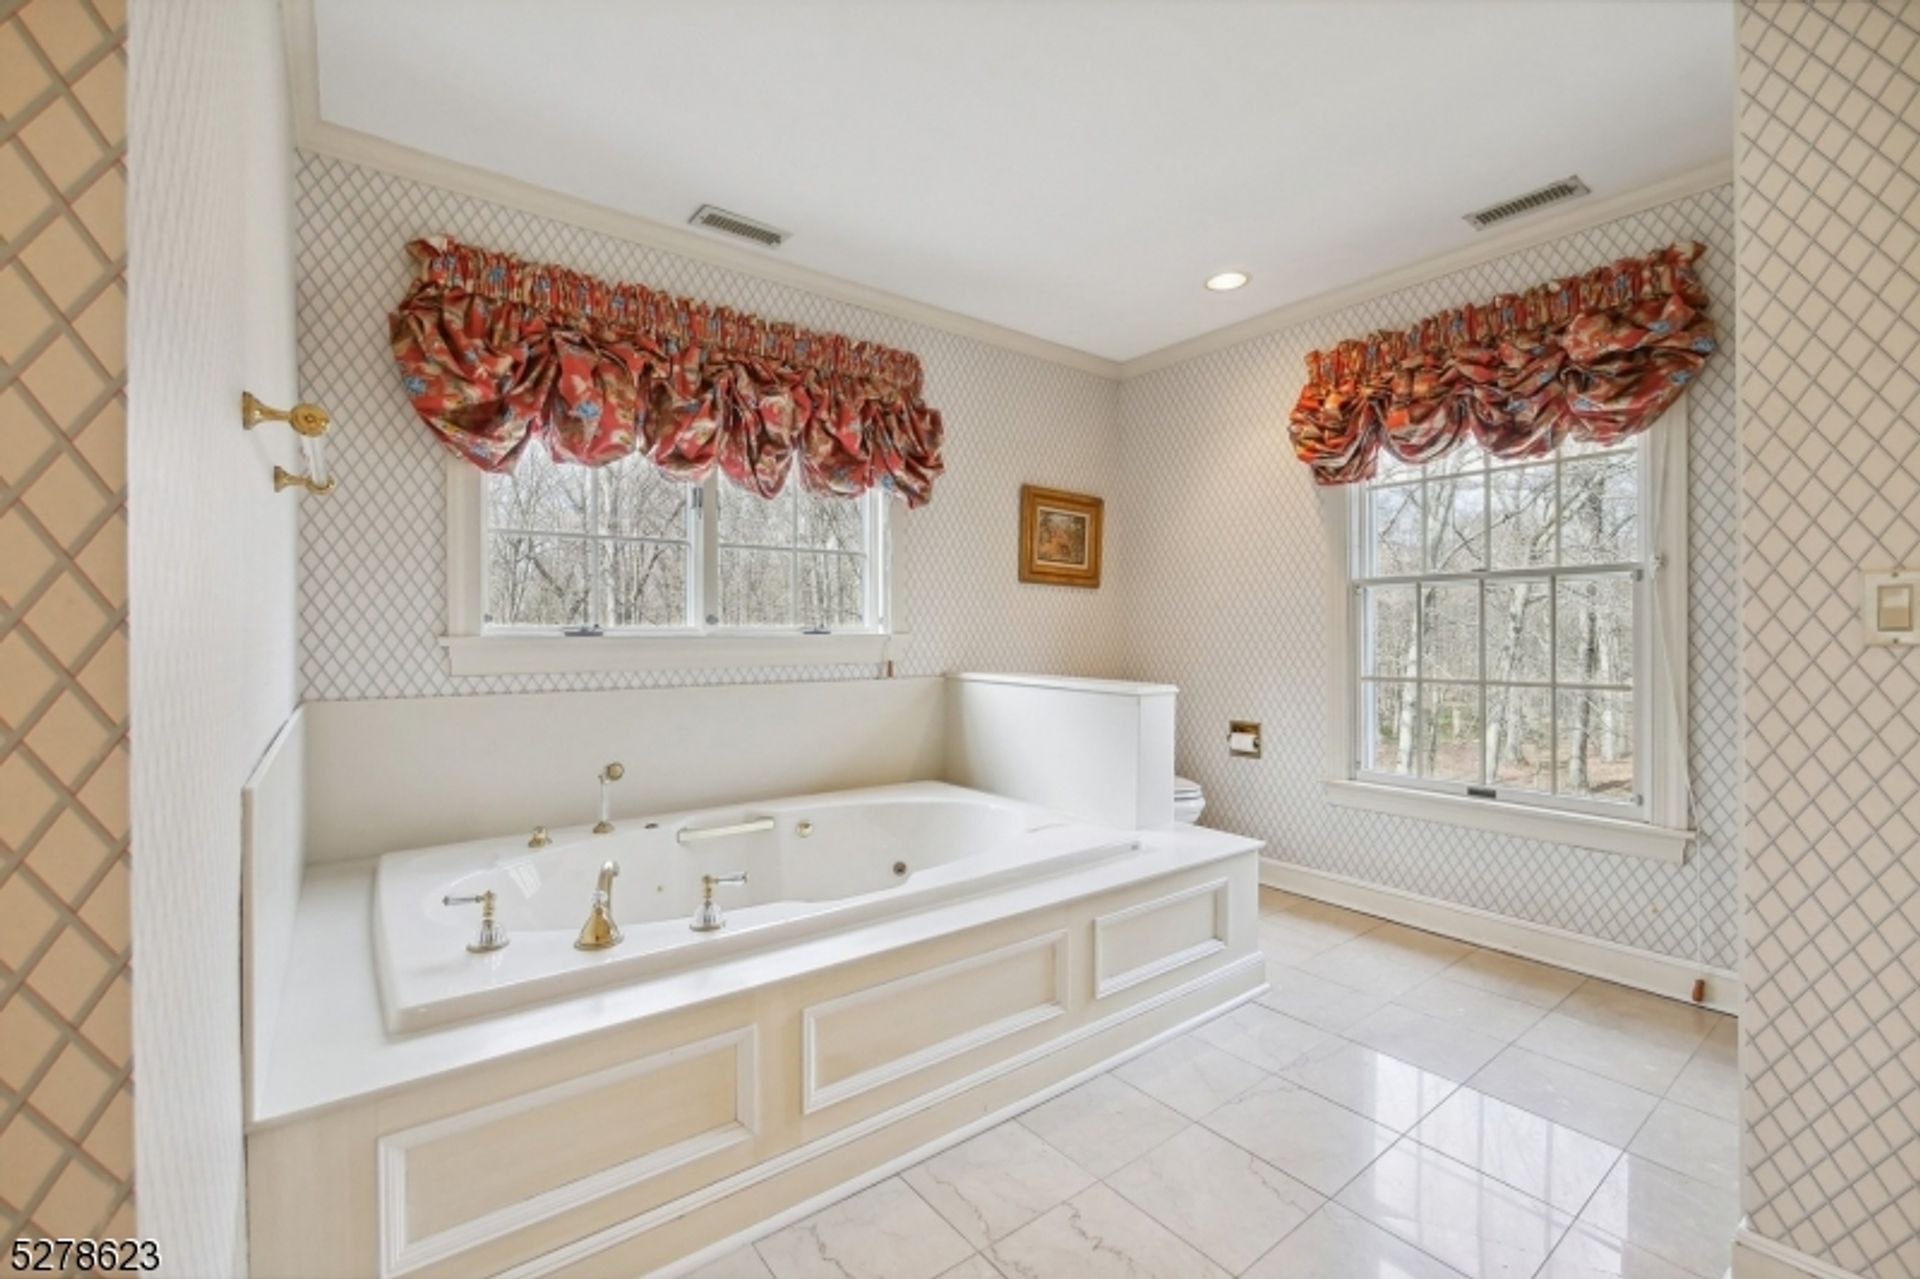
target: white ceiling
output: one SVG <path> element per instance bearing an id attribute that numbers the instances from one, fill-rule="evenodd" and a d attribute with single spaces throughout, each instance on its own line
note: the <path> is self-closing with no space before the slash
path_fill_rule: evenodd
<path id="1" fill-rule="evenodd" d="M 1575 172 L 1602 198 L 1724 159 L 1731 152 L 1733 27 L 1730 0 L 1495 0 L 1244 3 L 1216 0 L 703 0 L 702 4 L 591 0 L 314 0 L 322 120 L 664 223 L 681 225 L 700 203 L 715 203 L 794 232 L 778 258 L 1119 361 L 1476 242 L 1461 214 Z M 1227 267 L 1250 271 L 1253 283 L 1233 295 L 1205 292 L 1201 281 Z"/>

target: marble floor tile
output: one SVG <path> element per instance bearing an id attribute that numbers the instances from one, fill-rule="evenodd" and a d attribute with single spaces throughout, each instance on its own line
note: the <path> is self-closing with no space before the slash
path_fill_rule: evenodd
<path id="1" fill-rule="evenodd" d="M 1461 1088 L 1411 1131 L 1414 1140 L 1573 1216 L 1580 1211 L 1619 1158 L 1621 1149 L 1471 1088 Z"/>
<path id="2" fill-rule="evenodd" d="M 1248 1061 L 1224 1051 L 1190 1033 L 1174 1039 L 1114 1069 L 1114 1075 L 1190 1118 L 1199 1118 L 1267 1077 L 1267 1072 Z"/>
<path id="3" fill-rule="evenodd" d="M 1682 1269 L 1638 1247 L 1582 1223 L 1576 1223 L 1539 1273 L 1538 1279 L 1694 1279 Z"/>
<path id="4" fill-rule="evenodd" d="M 1223 1106 L 1201 1121 L 1209 1128 L 1322 1194 L 1332 1195 L 1395 1142 L 1397 1133 L 1286 1080 L 1273 1078 Z"/>
<path id="5" fill-rule="evenodd" d="M 1268 1072 L 1280 1071 L 1333 1037 L 1327 1032 L 1257 1003 L 1243 1005 L 1196 1028 L 1193 1034 L 1206 1043 Z"/>
<path id="6" fill-rule="evenodd" d="M 1010 1279 L 1226 1279 L 1226 1272 L 1104 1184 L 1094 1186 L 993 1246 L 987 1257 Z"/>
<path id="7" fill-rule="evenodd" d="M 904 1182 L 890 1178 L 758 1241 L 754 1247 L 776 1279 L 933 1279 L 964 1260 L 975 1250 Z"/>
<path id="8" fill-rule="evenodd" d="M 901 1174 L 902 1178 L 974 1247 L 983 1248 L 1088 1187 L 1093 1177 L 1017 1121 L 1008 1121 L 936 1155 Z"/>
<path id="9" fill-rule="evenodd" d="M 1474 1279 L 1531 1279 L 1573 1222 L 1572 1216 L 1410 1140 L 1402 1140 L 1344 1189 L 1336 1201 Z"/>
<path id="10" fill-rule="evenodd" d="M 1346 1037 L 1451 1079 L 1465 1081 L 1506 1049 L 1504 1041 L 1400 1005 L 1390 1005 L 1377 1010 L 1348 1029 Z"/>
<path id="11" fill-rule="evenodd" d="M 1711 1186 L 1630 1153 L 1618 1162 L 1581 1215 L 1580 1221 L 1613 1238 L 1624 1240 L 1700 1279 L 1721 1279 L 1730 1264 L 1731 1239 L 1741 1217 L 1737 1189 Z"/>
<path id="12" fill-rule="evenodd" d="M 1556 1008 L 1557 1012 L 1598 1025 L 1612 1027 L 1631 1025 L 1639 1034 L 1686 1046 L 1689 1053 L 1717 1027 L 1734 1019 L 1680 1000 L 1593 978 L 1584 982 Z"/>
<path id="13" fill-rule="evenodd" d="M 1740 1085 L 1734 1024 L 1730 1022 L 1724 1027 L 1717 1027 L 1696 1050 L 1666 1093 L 1669 1099 L 1724 1119 L 1738 1120 Z"/>
<path id="14" fill-rule="evenodd" d="M 1509 1047 L 1467 1082 L 1471 1087 L 1621 1148 L 1627 1145 L 1658 1103 L 1659 1097 L 1597 1075 L 1578 1066 L 1519 1047 Z"/>
<path id="15" fill-rule="evenodd" d="M 984 1256 L 978 1253 L 958 1266 L 942 1274 L 938 1279 L 1004 1279 L 1003 1273 Z"/>
<path id="16" fill-rule="evenodd" d="M 1383 947 L 1391 947 L 1404 956 L 1410 958 L 1420 958 L 1450 966 L 1471 954 L 1475 948 L 1471 945 L 1443 935 L 1387 921 L 1367 935 L 1370 942 Z"/>
<path id="17" fill-rule="evenodd" d="M 1660 1103 L 1628 1147 L 1629 1152 L 1709 1184 L 1737 1190 L 1740 1176 L 1739 1136 L 1737 1123 L 1667 1100 Z"/>
<path id="18" fill-rule="evenodd" d="M 771 1279 L 772 1274 L 752 1246 L 740 1247 L 692 1272 L 686 1279 Z"/>
<path id="19" fill-rule="evenodd" d="M 1184 1129 L 1188 1122 L 1182 1115 L 1111 1075 L 1104 1073 L 1020 1116 L 1019 1122 L 1093 1176 L 1102 1178 Z"/>
<path id="20" fill-rule="evenodd" d="M 1456 969 L 1447 969 L 1437 976 L 1396 997 L 1395 1003 L 1505 1042 L 1512 1042 L 1546 1015 L 1545 1009 L 1452 980 L 1450 976 Z"/>
<path id="21" fill-rule="evenodd" d="M 1303 970 L 1296 964 L 1269 962 L 1267 966 L 1268 991 L 1257 998 L 1259 1004 L 1314 1026 L 1338 1033 L 1385 1004 L 1385 997 L 1364 993 L 1326 977 Z"/>
<path id="22" fill-rule="evenodd" d="M 1450 966 L 1459 955 L 1449 952 L 1434 953 L 1422 946 L 1408 946 L 1396 938 L 1380 939 L 1381 929 L 1323 951 L 1299 966 L 1306 971 L 1361 991 L 1390 999 L 1414 988 Z"/>
<path id="23" fill-rule="evenodd" d="M 1194 1126 L 1107 1178 L 1107 1184 L 1232 1274 L 1243 1271 L 1324 1202 L 1321 1195 L 1224 1138 L 1201 1127 Z"/>
<path id="24" fill-rule="evenodd" d="M 1244 1273 L 1243 1279 L 1461 1279 L 1460 1273 L 1336 1203 L 1329 1203 Z"/>
<path id="25" fill-rule="evenodd" d="M 1544 1009 L 1554 1008 L 1586 980 L 1576 973 L 1501 952 L 1479 949 L 1471 952 L 1445 973 L 1448 979 Z"/>
<path id="26" fill-rule="evenodd" d="M 1384 921 L 1321 904 L 1309 902 L 1274 914 L 1263 915 L 1259 922 L 1259 932 L 1263 945 L 1272 940 L 1287 946 L 1306 948 L 1316 953 L 1377 930 Z"/>
<path id="27" fill-rule="evenodd" d="M 1283 1077 L 1402 1134 L 1459 1087 L 1456 1082 L 1363 1045 L 1343 1040 L 1333 1040 L 1305 1056 L 1281 1073 Z"/>
<path id="28" fill-rule="evenodd" d="M 1581 1067 L 1602 1076 L 1654 1094 L 1662 1094 L 1674 1083 L 1699 1042 L 1687 1042 L 1647 1030 L 1631 1020 L 1617 1019 L 1605 1024 L 1554 1010 L 1516 1041 L 1518 1046 Z"/>

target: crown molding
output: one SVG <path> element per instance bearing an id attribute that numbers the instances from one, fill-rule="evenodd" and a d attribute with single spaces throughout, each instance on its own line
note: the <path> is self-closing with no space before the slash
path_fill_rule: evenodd
<path id="1" fill-rule="evenodd" d="M 1332 312 L 1672 202 L 1734 181 L 1731 154 L 1726 158 L 1639 188 L 1596 199 L 1590 197 L 1558 212 L 1538 214 L 1462 249 L 1421 261 L 1283 306 L 1120 363 L 1120 377 L 1131 379 L 1285 329 Z"/>
<path id="2" fill-rule="evenodd" d="M 729 244 L 686 228 L 669 225 L 325 121 L 320 114 L 314 0 L 282 0 L 295 147 L 303 150 L 487 201 L 785 285 L 888 316 L 920 324 L 1113 380 L 1120 376 L 1119 362 L 999 325 Z"/>
<path id="3" fill-rule="evenodd" d="M 1462 248 L 1289 304 L 1124 361 L 1116 361 L 1016 330 L 722 242 L 690 229 L 666 224 L 327 122 L 320 115 L 314 0 L 282 0 L 295 146 L 303 150 L 516 209 L 753 276 L 1113 380 L 1131 379 L 1281 330 L 1328 313 L 1733 182 L 1732 156 L 1614 196 L 1584 198 L 1566 209 L 1538 214 Z"/>

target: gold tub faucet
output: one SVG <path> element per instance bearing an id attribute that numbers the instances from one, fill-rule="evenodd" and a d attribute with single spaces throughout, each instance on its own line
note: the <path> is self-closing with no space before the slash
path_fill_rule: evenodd
<path id="1" fill-rule="evenodd" d="M 582 926 L 574 944 L 577 949 L 592 951 L 612 948 L 622 941 L 622 934 L 612 916 L 612 880 L 621 872 L 618 862 L 610 860 L 603 863 L 591 901 L 589 916 Z"/>

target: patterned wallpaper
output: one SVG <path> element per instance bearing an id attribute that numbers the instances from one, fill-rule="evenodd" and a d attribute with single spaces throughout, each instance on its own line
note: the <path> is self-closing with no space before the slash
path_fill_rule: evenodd
<path id="1" fill-rule="evenodd" d="M 1746 1077 L 1743 1205 L 1753 1232 L 1872 1279 L 1920 1276 L 1920 744 L 1920 653 L 1861 645 L 1857 617 L 1862 567 L 1920 566 L 1920 1 L 1818 5 L 1742 1 L 1738 21 L 1741 398 L 1744 443 L 1745 717 L 1749 794 L 1743 1071 Z"/>
<path id="2" fill-rule="evenodd" d="M 6 1237 L 134 1234 L 128 811 L 128 662 L 125 447 L 125 14 L 108 0 L 0 0 L 0 1231 Z"/>
<path id="3" fill-rule="evenodd" d="M 1316 347 L 1685 239 L 1708 246 L 1700 266 L 1727 348 L 1733 347 L 1733 222 L 1731 189 L 1719 188 L 1398 292 L 1129 381 L 1122 391 L 1124 500 L 1115 553 L 1128 589 L 1130 674 L 1180 685 L 1178 767 L 1207 788 L 1208 822 L 1268 839 L 1269 854 L 1306 866 L 1703 963 L 1731 967 L 1736 959 L 1736 884 L 1742 816 L 1737 738 L 1737 448 L 1731 349 L 1710 360 L 1690 397 L 1690 749 L 1698 838 L 1685 867 L 1333 807 L 1322 798 L 1324 724 L 1337 703 L 1326 672 L 1325 565 L 1345 552 L 1325 543 L 1318 494 L 1290 451 L 1283 424 L 1304 379 L 1304 355 Z M 1254 719 L 1266 725 L 1264 759 L 1230 759 L 1224 743 L 1229 719 Z"/>
<path id="4" fill-rule="evenodd" d="M 301 681 L 306 699 L 327 700 L 632 686 L 661 683 L 863 677 L 872 667 L 454 678 L 436 641 L 445 629 L 444 450 L 431 440 L 404 397 L 386 343 L 386 314 L 409 284 L 408 239 L 442 230 L 472 242 L 913 350 L 925 363 L 928 400 L 945 414 L 949 470 L 930 505 L 912 513 L 895 506 L 896 611 L 915 639 L 897 667 L 903 675 L 967 668 L 1114 675 L 1125 665 L 1119 593 L 1020 584 L 1015 576 L 1018 490 L 1023 481 L 1113 495 L 1120 480 L 1113 430 L 1118 387 L 1110 380 L 718 267 L 324 157 L 302 155 L 296 185 L 302 393 L 330 408 L 337 423 L 329 456 L 341 484 L 334 496 L 307 505 L 301 547 Z"/>

